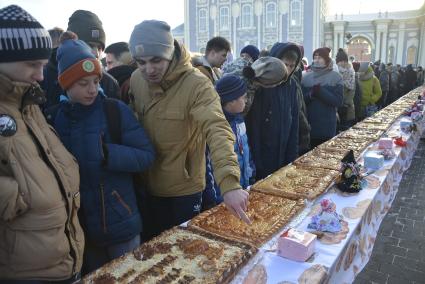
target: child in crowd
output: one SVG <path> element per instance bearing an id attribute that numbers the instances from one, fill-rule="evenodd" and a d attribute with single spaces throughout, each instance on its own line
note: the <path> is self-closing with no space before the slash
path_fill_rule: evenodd
<path id="1" fill-rule="evenodd" d="M 58 68 L 59 74 L 58 80 L 65 93 L 67 100 L 63 100 L 51 121 L 65 147 L 74 155 L 80 165 L 81 185 L 81 209 L 80 220 L 87 238 L 83 267 L 83 272 L 89 272 L 118 257 L 132 250 L 140 245 L 140 234 L 142 230 L 142 222 L 136 199 L 136 191 L 140 190 L 133 182 L 133 175 L 144 170 L 152 164 L 154 157 L 154 150 L 144 130 L 138 122 L 130 109 L 123 103 L 117 100 L 106 98 L 99 87 L 99 83 L 102 76 L 102 70 L 99 62 L 92 53 L 90 47 L 71 32 L 65 32 L 62 37 L 57 53 Z"/>
<path id="2" fill-rule="evenodd" d="M 253 174 L 254 170 L 254 166 L 251 159 L 245 123 L 242 114 L 245 107 L 247 92 L 247 88 L 245 82 L 239 77 L 235 75 L 226 75 L 217 81 L 216 88 L 217 91 L 220 96 L 222 105 L 223 111 L 234 133 L 236 140 L 234 146 L 234 150 L 237 155 L 241 173 L 240 182 L 242 187 L 245 189 L 250 185 L 250 178 L 256 176 Z"/>

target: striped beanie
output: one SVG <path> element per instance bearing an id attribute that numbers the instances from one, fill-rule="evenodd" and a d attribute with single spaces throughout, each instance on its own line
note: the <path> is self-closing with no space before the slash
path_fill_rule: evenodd
<path id="1" fill-rule="evenodd" d="M 52 42 L 48 31 L 44 29 L 40 23 L 28 13 L 20 7 L 16 5 L 11 5 L 0 9 L 0 62 L 13 62 L 34 60 L 49 59 L 52 47 Z"/>
<path id="2" fill-rule="evenodd" d="M 83 41 L 78 39 L 78 38 L 74 33 L 67 31 L 62 36 L 62 42 L 58 48 L 57 52 L 58 72 L 58 81 L 63 90 L 67 90 L 76 82 L 82 78 L 93 75 L 98 75 L 101 79 L 102 75 L 102 69 L 100 63 L 92 53 L 91 48 Z M 63 40 L 64 36 L 68 36 L 69 38 Z"/>

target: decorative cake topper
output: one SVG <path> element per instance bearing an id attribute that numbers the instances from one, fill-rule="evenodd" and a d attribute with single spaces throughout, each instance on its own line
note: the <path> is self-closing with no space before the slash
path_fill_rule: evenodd
<path id="1" fill-rule="evenodd" d="M 341 221 L 343 220 L 342 216 L 337 213 L 335 204 L 332 200 L 328 199 L 324 199 L 320 202 L 321 208 L 321 212 L 311 217 L 311 221 L 307 228 L 312 231 L 327 232 L 335 233 L 340 232 L 342 228 Z"/>
<path id="2" fill-rule="evenodd" d="M 357 193 L 362 189 L 361 185 L 361 181 L 360 166 L 356 161 L 354 157 L 354 153 L 351 149 L 342 160 L 341 175 L 337 180 L 336 184 L 339 189 L 344 192 L 353 193 Z"/>

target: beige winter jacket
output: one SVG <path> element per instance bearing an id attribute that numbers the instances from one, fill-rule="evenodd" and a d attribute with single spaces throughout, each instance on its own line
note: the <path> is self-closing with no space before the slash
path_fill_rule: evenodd
<path id="1" fill-rule="evenodd" d="M 6 77 L 0 74 L 0 279 L 28 279 L 53 281 L 68 279 L 81 269 L 84 245 L 84 236 L 78 220 L 77 211 L 79 207 L 79 177 L 78 166 L 74 158 L 64 147 L 52 129 L 46 122 L 37 104 L 44 98 L 40 88 L 21 83 L 12 82 Z M 16 132 L 4 130 L 16 123 Z"/>
<path id="2" fill-rule="evenodd" d="M 219 97 L 209 79 L 191 65 L 190 56 L 183 46 L 175 43 L 175 53 L 168 70 L 160 84 L 151 84 L 144 80 L 139 69 L 132 74 L 130 85 L 130 91 L 134 98 L 133 106 L 137 113 L 140 121 L 147 131 L 157 153 L 157 158 L 153 166 L 149 169 L 147 177 L 148 189 L 153 196 L 170 197 L 182 196 L 201 192 L 205 186 L 205 149 L 207 141 L 210 149 L 215 178 L 221 189 L 223 194 L 232 189 L 240 188 L 239 180 L 240 172 L 236 155 L 233 149 L 234 135 L 223 114 Z"/>

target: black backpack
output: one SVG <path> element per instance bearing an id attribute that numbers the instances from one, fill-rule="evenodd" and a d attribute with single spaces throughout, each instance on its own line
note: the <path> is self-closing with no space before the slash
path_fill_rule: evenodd
<path id="1" fill-rule="evenodd" d="M 110 136 L 111 136 L 111 142 L 114 144 L 121 144 L 122 142 L 121 127 L 121 115 L 117 99 L 105 98 L 103 102 L 104 112 L 105 112 L 106 120 Z"/>

